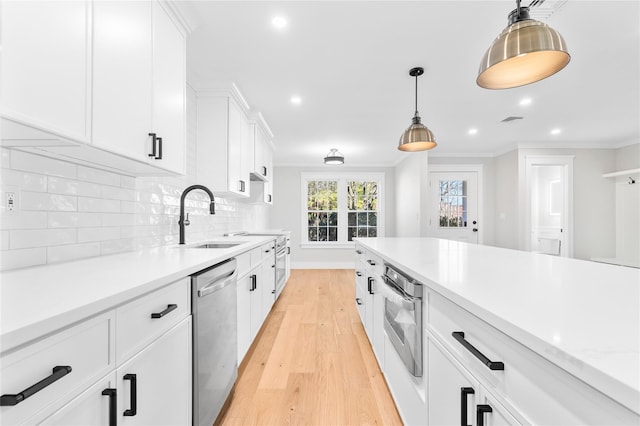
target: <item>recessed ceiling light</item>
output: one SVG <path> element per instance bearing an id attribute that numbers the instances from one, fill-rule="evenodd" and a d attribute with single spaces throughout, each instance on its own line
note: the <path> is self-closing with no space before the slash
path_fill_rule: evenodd
<path id="1" fill-rule="evenodd" d="M 272 19 L 272 25 L 277 29 L 283 29 L 287 27 L 287 21 L 284 17 L 280 16 L 277 16 Z"/>
<path id="2" fill-rule="evenodd" d="M 478 129 L 476 128 L 472 128 L 468 130 L 468 134 L 470 135 L 474 135 L 478 133 Z"/>
<path id="3" fill-rule="evenodd" d="M 298 96 L 294 96 L 290 98 L 291 103 L 292 103 L 296 105 L 301 104 L 302 99 Z"/>
<path id="4" fill-rule="evenodd" d="M 519 105 L 524 106 L 528 105 L 532 103 L 532 99 L 530 98 L 524 98 L 520 100 Z"/>
<path id="5" fill-rule="evenodd" d="M 549 132 L 553 135 L 557 135 L 561 133 L 563 131 L 559 128 L 554 128 L 556 129 L 553 129 Z"/>

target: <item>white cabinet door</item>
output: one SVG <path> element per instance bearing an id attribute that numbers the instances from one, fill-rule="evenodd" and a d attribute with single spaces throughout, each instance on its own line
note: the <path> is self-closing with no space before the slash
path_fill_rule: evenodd
<path id="1" fill-rule="evenodd" d="M 251 133 L 252 129 L 245 115 L 241 113 L 241 136 L 240 140 L 241 142 L 240 165 L 240 179 L 243 183 L 242 188 L 242 195 L 248 197 L 251 195 L 250 175 L 253 163 L 252 162 L 253 158 L 252 151 L 252 140 Z"/>
<path id="2" fill-rule="evenodd" d="M 261 291 L 262 307 L 262 322 L 267 317 L 275 301 L 275 255 L 272 249 L 268 256 L 263 260 L 262 269 L 262 287 Z"/>
<path id="3" fill-rule="evenodd" d="M 476 380 L 438 344 L 428 338 L 428 371 L 427 375 L 428 387 L 428 401 L 427 412 L 430 425 L 471 425 L 475 423 L 476 409 L 480 387 Z"/>
<path id="4" fill-rule="evenodd" d="M 238 324 L 237 330 L 238 338 L 238 366 L 242 361 L 253 341 L 261 324 L 257 322 L 261 317 L 261 313 L 257 314 L 253 312 L 261 312 L 261 304 L 255 302 L 261 299 L 256 297 L 257 291 L 257 284 L 258 274 L 261 268 L 257 267 L 238 280 L 237 318 Z"/>
<path id="5" fill-rule="evenodd" d="M 514 426 L 522 424 L 512 415 L 502 405 L 485 390 L 481 387 L 481 393 L 479 401 L 476 407 L 476 426 Z"/>
<path id="6" fill-rule="evenodd" d="M 116 379 L 115 373 L 111 373 L 99 381 L 48 418 L 40 424 L 50 426 L 109 426 L 111 416 L 117 416 L 118 412 L 111 409 L 112 398 L 117 398 Z"/>
<path id="7" fill-rule="evenodd" d="M 93 139 L 93 144 L 141 161 L 147 161 L 152 149 L 152 140 L 148 134 L 153 131 L 151 125 L 153 73 L 152 28 L 152 3 L 147 1 L 99 1 L 93 3 Z"/>
<path id="8" fill-rule="evenodd" d="M 186 144 L 185 121 L 186 102 L 185 37 L 159 3 L 153 2 L 153 107 L 152 126 L 153 130 L 162 140 L 162 158 L 156 162 L 159 166 L 181 174 L 185 174 L 185 150 Z"/>
<path id="9" fill-rule="evenodd" d="M 90 49 L 88 36 L 90 3 L 83 1 L 6 1 L 2 3 L 1 24 L 2 56 L 0 77 L 2 98 L 2 114 L 15 120 L 78 140 L 88 141 L 88 86 L 90 77 L 88 59 Z"/>
<path id="10" fill-rule="evenodd" d="M 228 185 L 227 190 L 238 195 L 245 195 L 248 193 L 249 181 L 243 177 L 242 160 L 242 140 L 244 133 L 243 128 L 243 116 L 242 112 L 235 102 L 230 99 L 228 113 L 228 139 L 227 143 L 228 149 L 227 165 Z"/>
<path id="11" fill-rule="evenodd" d="M 191 425 L 191 372 L 191 317 L 189 316 L 122 366 L 117 369 L 118 409 L 118 425 L 152 425 L 156 426 L 167 425 Z"/>

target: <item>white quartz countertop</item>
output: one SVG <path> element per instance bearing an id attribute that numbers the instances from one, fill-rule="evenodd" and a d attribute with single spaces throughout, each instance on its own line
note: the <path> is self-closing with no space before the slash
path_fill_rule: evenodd
<path id="1" fill-rule="evenodd" d="M 55 331 L 88 317 L 109 309 L 189 275 L 273 240 L 274 236 L 236 236 L 215 238 L 221 242 L 241 242 L 242 244 L 226 249 L 214 249 L 192 248 L 193 243 L 186 246 L 166 246 L 137 251 L 0 273 L 0 351 L 4 353 L 31 340 Z"/>
<path id="2" fill-rule="evenodd" d="M 369 238 L 356 241 L 410 275 L 565 370 L 636 412 L 640 414 L 640 269 L 471 244 L 432 238 Z"/>

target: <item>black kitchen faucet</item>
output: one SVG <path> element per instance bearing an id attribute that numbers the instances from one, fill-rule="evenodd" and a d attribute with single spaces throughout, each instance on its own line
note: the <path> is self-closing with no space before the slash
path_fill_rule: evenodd
<path id="1" fill-rule="evenodd" d="M 185 226 L 189 225 L 188 215 L 185 221 L 185 200 L 186 196 L 189 192 L 193 190 L 198 189 L 202 190 L 208 194 L 210 198 L 210 214 L 215 214 L 215 199 L 213 193 L 206 187 L 202 185 L 193 185 L 186 188 L 181 195 L 180 204 L 179 232 L 179 244 L 185 244 Z"/>

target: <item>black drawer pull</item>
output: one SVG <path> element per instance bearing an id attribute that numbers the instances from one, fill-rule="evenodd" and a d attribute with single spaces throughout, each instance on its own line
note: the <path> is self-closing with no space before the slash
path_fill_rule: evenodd
<path id="1" fill-rule="evenodd" d="M 255 291 L 257 287 L 257 275 L 254 274 L 250 276 L 250 287 L 249 291 Z"/>
<path id="2" fill-rule="evenodd" d="M 158 155 L 154 158 L 157 159 L 162 159 L 163 157 L 163 139 L 162 137 L 158 137 L 157 139 L 158 143 Z"/>
<path id="3" fill-rule="evenodd" d="M 267 168 L 266 166 L 262 166 L 262 175 L 266 177 L 267 175 Z"/>
<path id="4" fill-rule="evenodd" d="M 358 271 L 356 271 L 356 275 L 359 277 L 361 277 L 363 275 L 362 272 Z"/>
<path id="5" fill-rule="evenodd" d="M 268 203 L 272 202 L 272 195 L 270 194 L 268 194 L 268 201 L 266 202 L 270 202 Z"/>
<path id="6" fill-rule="evenodd" d="M 152 137 L 152 152 L 147 155 L 150 157 L 156 157 L 156 142 L 157 138 L 156 133 L 149 133 L 148 135 Z"/>
<path id="7" fill-rule="evenodd" d="M 356 250 L 356 252 L 359 256 L 360 255 L 364 253 L 360 250 Z"/>
<path id="8" fill-rule="evenodd" d="M 376 265 L 375 261 L 374 261 L 370 259 L 366 261 L 368 262 L 366 263 L 368 263 L 372 266 L 375 266 Z"/>
<path id="9" fill-rule="evenodd" d="M 467 422 L 468 418 L 468 409 L 467 404 L 468 406 L 467 396 L 470 394 L 475 394 L 474 388 L 468 387 L 462 387 L 461 390 L 461 426 L 469 426 Z"/>
<path id="10" fill-rule="evenodd" d="M 161 318 L 176 309 L 177 309 L 178 305 L 176 304 L 169 304 L 166 309 L 158 313 L 152 313 L 151 316 L 152 319 L 156 319 Z"/>
<path id="11" fill-rule="evenodd" d="M 51 375 L 24 390 L 17 394 L 7 394 L 0 396 L 0 406 L 14 406 L 28 398 L 52 384 L 72 371 L 71 366 L 55 366 L 52 371 Z"/>
<path id="12" fill-rule="evenodd" d="M 117 390 L 113 388 L 107 388 L 102 391 L 102 395 L 109 397 L 109 426 L 117 426 Z"/>
<path id="13" fill-rule="evenodd" d="M 130 399 L 130 409 L 126 409 L 123 413 L 123 416 L 135 416 L 137 413 L 137 378 L 136 374 L 126 374 L 123 376 L 123 380 L 131 380 Z"/>
<path id="14" fill-rule="evenodd" d="M 367 280 L 368 286 L 368 290 L 369 294 L 373 295 L 374 294 L 373 290 L 373 286 L 374 278 L 372 277 L 368 277 Z"/>
<path id="15" fill-rule="evenodd" d="M 360 298 L 356 298 L 356 301 L 357 305 L 362 305 L 363 303 L 361 299 Z"/>
<path id="16" fill-rule="evenodd" d="M 452 331 L 452 336 L 485 365 L 491 370 L 504 370 L 504 363 L 499 361 L 491 361 L 483 354 L 466 340 L 464 332 L 460 331 Z"/>
<path id="17" fill-rule="evenodd" d="M 481 405 L 477 405 L 477 417 L 476 426 L 484 426 L 484 413 L 489 413 L 493 412 L 491 406 L 484 404 L 479 404 Z"/>

